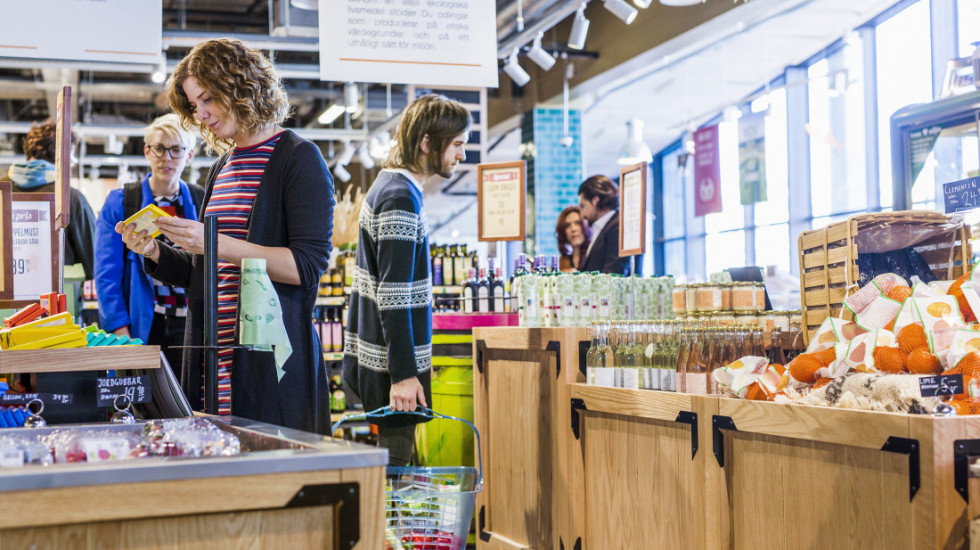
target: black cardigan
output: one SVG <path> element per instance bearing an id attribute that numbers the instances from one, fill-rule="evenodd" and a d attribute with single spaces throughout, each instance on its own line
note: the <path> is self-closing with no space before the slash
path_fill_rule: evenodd
<path id="1" fill-rule="evenodd" d="M 247 242 L 270 247 L 288 247 L 293 254 L 301 281 L 300 286 L 273 282 L 282 306 L 284 323 L 294 351 L 284 365 L 285 375 L 278 383 L 273 353 L 235 349 L 232 370 L 232 415 L 316 433 L 328 433 L 330 426 L 328 384 L 320 341 L 312 322 L 314 305 L 320 277 L 327 266 L 331 247 L 333 208 L 335 204 L 333 182 L 319 149 L 287 129 L 280 138 L 265 168 L 248 221 Z M 161 245 L 159 263 L 144 262 L 146 272 L 161 282 L 188 288 L 188 309 L 185 346 L 200 346 L 203 342 L 203 315 L 204 275 L 203 257 Z M 185 348 L 180 376 L 183 389 L 193 407 L 201 406 L 203 356 L 201 348 Z M 206 194 L 201 209 L 202 215 L 210 198 L 216 177 L 231 153 L 226 153 L 212 166 L 205 186 Z"/>
<path id="2" fill-rule="evenodd" d="M 592 247 L 588 254 L 582 259 L 578 270 L 584 272 L 597 271 L 603 273 L 629 275 L 629 263 L 628 258 L 619 258 L 619 215 L 618 210 L 594 238 Z"/>

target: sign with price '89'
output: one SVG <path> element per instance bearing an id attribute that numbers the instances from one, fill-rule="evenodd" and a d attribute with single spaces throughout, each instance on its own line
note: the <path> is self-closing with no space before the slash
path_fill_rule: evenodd
<path id="1" fill-rule="evenodd" d="M 12 193 L 13 199 L 10 214 L 10 245 L 12 257 L 13 300 L 37 301 L 39 295 L 56 290 L 58 285 L 59 247 L 59 233 L 55 231 L 55 195 L 48 193 Z"/>

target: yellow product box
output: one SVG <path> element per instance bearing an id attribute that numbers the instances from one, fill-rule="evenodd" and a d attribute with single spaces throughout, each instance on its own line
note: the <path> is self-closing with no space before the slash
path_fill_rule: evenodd
<path id="1" fill-rule="evenodd" d="M 24 329 L 45 327 L 78 328 L 71 316 L 69 312 L 64 312 L 52 316 L 46 317 L 20 325 L 11 329 Z"/>
<path id="2" fill-rule="evenodd" d="M 84 332 L 80 330 L 57 336 L 34 341 L 20 345 L 11 347 L 10 350 L 31 350 L 57 348 L 72 348 L 85 347 L 87 344 L 87 339 Z"/>
<path id="3" fill-rule="evenodd" d="M 131 224 L 136 224 L 135 232 L 146 230 L 148 235 L 152 238 L 159 236 L 161 232 L 154 222 L 161 217 L 171 217 L 171 215 L 154 204 L 149 204 L 124 221 L 124 226 Z"/>
<path id="4" fill-rule="evenodd" d="M 77 327 L 64 325 L 60 327 L 46 327 L 22 329 L 11 329 L 0 331 L 0 349 L 6 349 L 35 341 L 67 334 L 73 333 L 77 331 Z"/>

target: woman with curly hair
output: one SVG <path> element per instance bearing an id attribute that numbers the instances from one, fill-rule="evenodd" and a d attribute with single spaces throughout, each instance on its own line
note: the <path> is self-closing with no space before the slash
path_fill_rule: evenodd
<path id="1" fill-rule="evenodd" d="M 556 234 L 558 242 L 559 258 L 559 269 L 563 272 L 575 272 L 589 245 L 592 235 L 587 221 L 582 217 L 580 208 L 576 206 L 569 206 L 560 213 L 556 227 Z"/>
<path id="2" fill-rule="evenodd" d="M 180 61 L 167 85 L 168 100 L 185 127 L 197 127 L 210 148 L 223 153 L 207 175 L 202 215 L 217 217 L 218 235 L 218 346 L 236 344 L 240 268 L 243 258 L 262 258 L 279 299 L 292 353 L 281 367 L 286 373 L 279 378 L 273 353 L 222 347 L 218 354 L 218 412 L 322 434 L 329 431 L 328 386 L 320 341 L 311 322 L 319 278 L 326 268 L 331 247 L 334 184 L 318 147 L 280 126 L 289 114 L 288 98 L 276 71 L 266 56 L 234 39 L 213 39 L 198 44 Z M 204 224 L 177 218 L 161 218 L 155 223 L 178 248 L 167 246 L 130 227 L 116 226 L 128 248 L 144 256 L 145 272 L 161 282 L 189 288 L 185 346 L 202 346 Z M 202 407 L 203 354 L 200 347 L 185 347 L 181 372 L 182 387 L 193 407 Z"/>

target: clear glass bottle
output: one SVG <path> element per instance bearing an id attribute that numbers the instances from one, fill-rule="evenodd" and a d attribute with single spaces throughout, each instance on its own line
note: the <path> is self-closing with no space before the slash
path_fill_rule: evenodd
<path id="1" fill-rule="evenodd" d="M 786 358 L 783 350 L 782 339 L 782 331 L 780 327 L 774 326 L 771 332 L 770 343 L 769 349 L 766 355 L 770 363 L 774 364 L 785 365 L 786 363 Z"/>
<path id="2" fill-rule="evenodd" d="M 659 372 L 660 384 L 660 390 L 673 392 L 677 391 L 676 358 L 677 349 L 674 331 L 675 325 L 672 321 L 661 323 L 661 333 L 660 337 L 661 341 L 660 351 L 658 355 L 658 363 L 656 367 Z"/>
<path id="3" fill-rule="evenodd" d="M 757 357 L 765 357 L 766 355 L 764 345 L 764 330 L 760 327 L 754 327 L 752 330 L 752 351 L 751 355 Z"/>
<path id="4" fill-rule="evenodd" d="M 708 340 L 707 328 L 699 327 L 694 333 L 694 337 L 691 348 L 686 367 L 686 381 L 687 393 L 699 395 L 706 395 L 708 391 L 708 376 L 710 356 L 710 344 Z"/>
<path id="5" fill-rule="evenodd" d="M 687 364 L 692 347 L 693 338 L 691 329 L 682 327 L 677 335 L 677 352 L 675 358 L 675 369 L 677 380 L 677 391 L 687 393 Z"/>
<path id="6" fill-rule="evenodd" d="M 587 384 L 596 385 L 596 369 L 600 367 L 600 347 L 601 349 L 599 324 L 596 322 L 592 322 L 591 329 L 591 344 L 586 355 L 586 372 Z"/>

